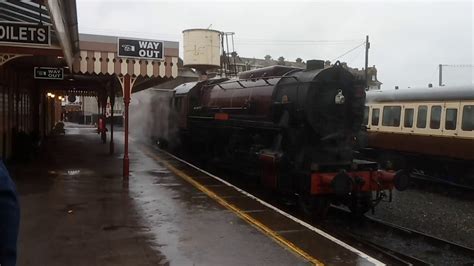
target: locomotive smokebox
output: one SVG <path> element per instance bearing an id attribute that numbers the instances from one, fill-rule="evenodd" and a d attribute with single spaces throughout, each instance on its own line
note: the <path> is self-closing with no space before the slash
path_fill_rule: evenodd
<path id="1" fill-rule="evenodd" d="M 306 68 L 307 70 L 311 70 L 324 69 L 324 65 L 325 61 L 323 60 L 307 60 L 306 64 Z"/>

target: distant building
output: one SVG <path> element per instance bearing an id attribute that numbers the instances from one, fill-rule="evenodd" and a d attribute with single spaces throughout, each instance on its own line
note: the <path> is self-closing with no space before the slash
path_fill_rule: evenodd
<path id="1" fill-rule="evenodd" d="M 276 65 L 282 65 L 300 68 L 305 69 L 307 64 L 301 60 L 300 62 L 292 61 L 279 61 L 268 57 L 265 59 L 251 58 L 241 57 L 235 54 L 235 56 L 228 57 L 228 62 L 226 61 L 227 69 L 227 73 L 237 73 L 245 71 L 250 70 Z M 369 90 L 375 90 L 380 89 L 382 83 L 377 78 L 377 70 L 374 64 L 373 66 L 368 68 L 368 86 Z M 343 62 L 342 65 L 346 68 L 353 74 L 363 79 L 365 74 L 364 68 L 360 69 L 347 66 L 347 63 Z M 325 62 L 325 67 L 329 67 L 332 65 L 329 60 Z M 225 57 L 222 57 L 222 61 L 227 60 Z"/>
<path id="2" fill-rule="evenodd" d="M 378 80 L 377 75 L 377 70 L 374 64 L 372 67 L 368 67 L 367 75 L 368 79 L 367 86 L 368 84 L 368 90 L 380 90 L 381 86 L 383 83 Z M 346 63 L 342 63 L 344 67 L 346 67 L 352 74 L 357 76 L 363 79 L 365 75 L 365 69 L 363 68 L 361 69 L 348 67 Z"/>
<path id="3" fill-rule="evenodd" d="M 229 70 L 237 73 L 245 71 L 250 70 L 276 65 L 282 65 L 296 67 L 305 69 L 307 64 L 303 62 L 283 61 L 282 62 L 271 58 L 264 59 L 252 58 L 241 57 L 237 55 L 229 58 L 229 62 L 224 62 L 229 64 Z M 222 60 L 226 60 L 224 57 Z"/>

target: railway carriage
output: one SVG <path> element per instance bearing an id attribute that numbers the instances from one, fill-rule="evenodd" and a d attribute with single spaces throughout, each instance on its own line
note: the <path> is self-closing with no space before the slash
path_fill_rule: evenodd
<path id="1" fill-rule="evenodd" d="M 371 91 L 367 93 L 364 122 L 367 128 L 368 138 L 368 148 L 364 151 L 370 158 L 377 158 L 384 168 L 395 169 L 405 169 L 451 182 L 474 185 L 474 84 L 464 86 L 447 86 L 436 88 L 417 88 L 383 91 Z"/>

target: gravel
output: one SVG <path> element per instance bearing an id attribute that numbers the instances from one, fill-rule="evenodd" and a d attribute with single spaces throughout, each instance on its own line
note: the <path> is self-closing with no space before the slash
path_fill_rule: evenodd
<path id="1" fill-rule="evenodd" d="M 463 245 L 474 249 L 474 201 L 462 199 L 428 191 L 414 188 L 402 192 L 394 191 L 392 203 L 382 202 L 377 207 L 374 215 L 368 214 L 370 216 L 405 227 L 412 229 Z"/>

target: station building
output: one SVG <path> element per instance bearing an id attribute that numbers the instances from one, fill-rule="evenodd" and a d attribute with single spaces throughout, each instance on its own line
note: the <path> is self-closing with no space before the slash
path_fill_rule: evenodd
<path id="1" fill-rule="evenodd" d="M 0 157 L 7 161 L 22 154 L 28 143 L 35 146 L 44 138 L 51 134 L 55 124 L 63 118 L 65 106 L 78 101 L 88 106 L 81 107 L 83 121 L 90 123 L 100 115 L 118 114 L 121 121 L 125 103 L 115 103 L 123 100 L 126 79 L 131 93 L 155 86 L 173 87 L 187 80 L 185 75 L 180 75 L 180 71 L 189 72 L 179 69 L 179 43 L 174 41 L 153 41 L 159 52 L 153 50 L 152 56 L 127 54 L 119 54 L 118 37 L 84 34 L 79 34 L 75 1 L 32 1 L 0 1 Z M 140 41 L 130 38 L 120 37 L 125 43 L 121 47 L 133 47 L 134 43 Z M 113 124 L 111 128 L 110 146 L 113 153 Z M 75 101 L 69 101 L 69 96 L 75 96 Z M 192 75 L 187 78 L 196 79 Z"/>

